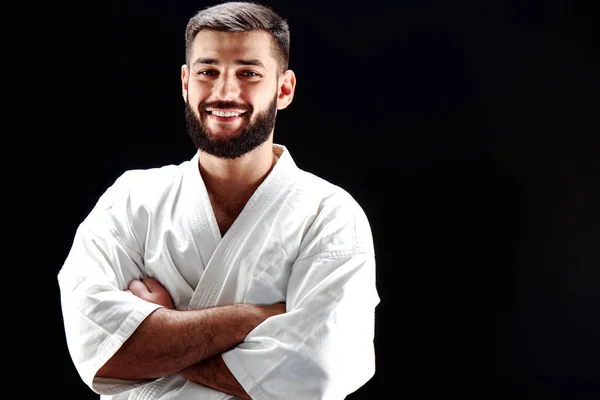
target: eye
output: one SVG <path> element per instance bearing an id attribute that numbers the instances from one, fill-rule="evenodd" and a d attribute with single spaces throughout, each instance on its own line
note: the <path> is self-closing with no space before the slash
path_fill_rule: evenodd
<path id="1" fill-rule="evenodd" d="M 248 77 L 258 77 L 261 75 L 253 71 L 244 71 L 240 74 L 247 76 Z"/>
<path id="2" fill-rule="evenodd" d="M 210 76 L 218 74 L 217 73 L 217 71 L 213 70 L 204 70 L 196 72 L 198 73 L 196 74 L 200 75 L 206 75 Z"/>

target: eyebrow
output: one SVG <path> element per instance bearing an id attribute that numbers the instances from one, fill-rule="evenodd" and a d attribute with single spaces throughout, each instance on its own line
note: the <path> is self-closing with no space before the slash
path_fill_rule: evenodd
<path id="1" fill-rule="evenodd" d="M 264 65 L 260 60 L 256 59 L 239 59 L 234 61 L 236 65 L 253 66 L 257 66 L 266 69 Z M 193 66 L 200 64 L 219 65 L 220 63 L 216 59 L 208 58 L 202 58 L 202 57 L 195 60 L 192 65 Z"/>

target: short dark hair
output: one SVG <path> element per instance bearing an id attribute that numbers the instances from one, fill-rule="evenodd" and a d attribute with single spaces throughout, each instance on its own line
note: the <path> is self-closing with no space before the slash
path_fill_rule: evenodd
<path id="1" fill-rule="evenodd" d="M 281 73 L 288 69 L 289 63 L 290 36 L 288 22 L 268 7 L 248 1 L 234 2 L 226 2 L 206 8 L 196 13 L 189 21 L 186 28 L 186 63 L 190 65 L 193 42 L 198 32 L 204 29 L 226 32 L 246 32 L 256 30 L 262 30 L 268 32 L 273 39 L 274 46 L 272 50 Z"/>

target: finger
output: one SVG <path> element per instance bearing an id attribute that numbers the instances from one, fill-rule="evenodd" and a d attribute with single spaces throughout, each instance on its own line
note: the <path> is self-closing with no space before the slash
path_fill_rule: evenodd
<path id="1" fill-rule="evenodd" d="M 145 284 L 141 281 L 137 280 L 134 280 L 129 283 L 128 289 L 134 294 L 139 297 L 145 295 L 149 293 L 148 289 Z"/>
<path id="2" fill-rule="evenodd" d="M 161 284 L 156 280 L 152 278 L 144 278 L 142 282 L 147 288 L 150 293 L 154 293 L 158 291 L 162 291 L 165 290 Z"/>

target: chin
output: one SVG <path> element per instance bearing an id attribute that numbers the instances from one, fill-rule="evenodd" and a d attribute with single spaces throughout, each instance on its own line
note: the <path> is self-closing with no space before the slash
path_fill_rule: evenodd
<path id="1" fill-rule="evenodd" d="M 218 130 L 210 129 L 209 131 L 211 139 L 212 138 L 217 140 L 222 139 L 231 138 L 239 136 L 242 132 L 243 131 L 243 127 L 233 131 L 229 130 Z"/>

